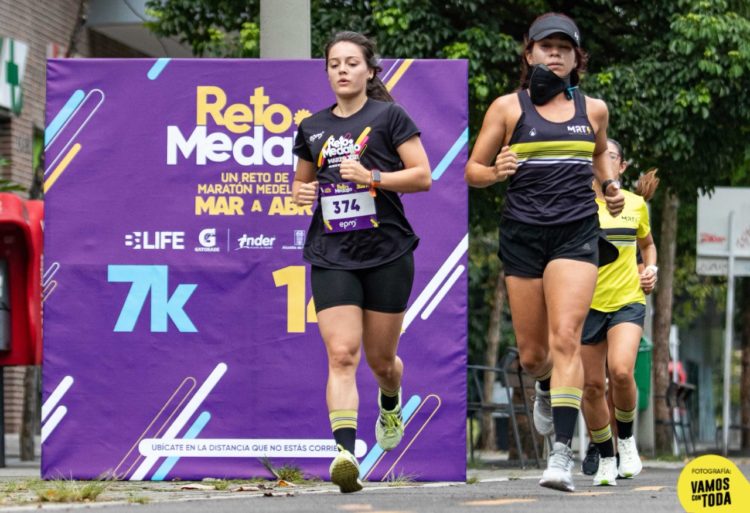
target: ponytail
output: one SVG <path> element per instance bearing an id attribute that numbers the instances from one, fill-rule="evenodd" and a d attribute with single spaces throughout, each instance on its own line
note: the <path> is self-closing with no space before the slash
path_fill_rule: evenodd
<path id="1" fill-rule="evenodd" d="M 388 102 L 394 102 L 393 98 L 390 94 L 385 85 L 380 78 L 375 74 L 372 79 L 368 80 L 367 86 L 366 93 L 368 97 L 373 99 Z"/>
<path id="2" fill-rule="evenodd" d="M 650 201 L 654 196 L 660 182 L 660 179 L 656 177 L 657 168 L 652 168 L 644 174 L 640 176 L 636 184 L 635 189 L 635 193 L 643 197 L 645 201 Z"/>

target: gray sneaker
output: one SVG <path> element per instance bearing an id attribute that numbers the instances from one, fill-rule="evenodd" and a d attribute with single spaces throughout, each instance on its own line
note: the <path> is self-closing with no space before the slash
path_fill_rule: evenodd
<path id="1" fill-rule="evenodd" d="M 554 432 L 554 428 L 551 401 L 551 395 L 549 391 L 542 391 L 538 382 L 535 385 L 535 398 L 533 408 L 533 414 L 534 426 L 538 433 L 543 436 L 551 436 Z"/>
<path id="2" fill-rule="evenodd" d="M 543 473 L 542 477 L 539 483 L 541 486 L 558 490 L 571 492 L 575 490 L 571 471 L 573 464 L 573 454 L 572 449 L 565 444 L 559 442 L 555 442 L 549 456 L 547 469 Z"/>

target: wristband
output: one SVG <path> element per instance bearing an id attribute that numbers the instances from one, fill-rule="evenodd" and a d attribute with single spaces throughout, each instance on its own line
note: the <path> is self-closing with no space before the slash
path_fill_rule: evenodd
<path id="1" fill-rule="evenodd" d="M 370 178 L 370 193 L 372 197 L 376 197 L 376 188 L 380 186 L 381 182 L 381 174 L 380 170 L 376 169 L 372 169 L 370 172 L 371 177 Z"/>
<path id="2" fill-rule="evenodd" d="M 656 265 L 652 264 L 644 268 L 647 270 L 652 270 L 653 274 L 656 275 L 658 274 L 658 268 Z"/>

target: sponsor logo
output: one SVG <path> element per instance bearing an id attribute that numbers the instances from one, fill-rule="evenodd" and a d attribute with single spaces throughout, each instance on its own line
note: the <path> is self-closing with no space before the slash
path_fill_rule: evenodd
<path id="1" fill-rule="evenodd" d="M 529 133 L 530 138 L 531 137 L 535 137 L 537 133 L 536 129 L 534 128 L 532 128 Z"/>
<path id="2" fill-rule="evenodd" d="M 200 232 L 198 236 L 198 241 L 201 247 L 195 247 L 194 250 L 196 252 L 210 252 L 214 253 L 220 251 L 220 249 L 217 245 L 217 237 L 215 228 L 206 228 Z"/>
<path id="3" fill-rule="evenodd" d="M 296 118 L 299 122 L 310 114 L 303 109 L 298 111 L 294 117 L 289 107 L 283 104 L 273 102 L 263 86 L 256 87 L 246 103 L 232 103 L 226 92 L 219 86 L 207 85 L 196 87 L 195 98 L 196 118 L 194 128 L 167 125 L 167 150 L 166 161 L 168 165 L 179 165 L 185 160 L 201 166 L 213 163 L 232 161 L 242 166 L 269 164 L 273 166 L 292 166 L 296 163 L 293 153 L 294 133 L 289 133 Z"/>
<path id="4" fill-rule="evenodd" d="M 237 246 L 234 250 L 251 249 L 273 249 L 276 237 L 269 237 L 262 234 L 256 236 L 252 236 L 247 234 L 244 234 L 237 239 Z"/>
<path id="5" fill-rule="evenodd" d="M 286 245 L 282 246 L 282 250 L 299 250 L 303 249 L 305 240 L 305 230 L 293 230 L 293 239 L 291 245 Z"/>
<path id="6" fill-rule="evenodd" d="M 708 233 L 702 232 L 700 235 L 700 243 L 722 243 L 726 241 L 726 237 L 719 235 Z"/>
<path id="7" fill-rule="evenodd" d="M 312 143 L 319 139 L 324 135 L 325 131 L 321 131 L 320 133 L 314 134 L 309 137 L 309 142 Z"/>
<path id="8" fill-rule="evenodd" d="M 587 125 L 568 125 L 567 130 L 569 134 L 577 134 L 590 135 L 592 132 L 591 127 Z"/>
<path id="9" fill-rule="evenodd" d="M 129 247 L 135 250 L 181 250 L 185 249 L 184 243 L 185 231 L 135 231 L 125 235 L 124 243 L 126 247 Z"/>

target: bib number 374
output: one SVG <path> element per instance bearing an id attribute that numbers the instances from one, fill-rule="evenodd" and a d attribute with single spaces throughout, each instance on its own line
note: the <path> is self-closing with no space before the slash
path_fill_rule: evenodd
<path id="1" fill-rule="evenodd" d="M 374 199 L 369 192 L 369 186 L 348 182 L 330 184 L 321 184 L 320 189 L 322 214 L 326 233 L 334 233 L 377 228 L 378 224 L 376 208 Z"/>

